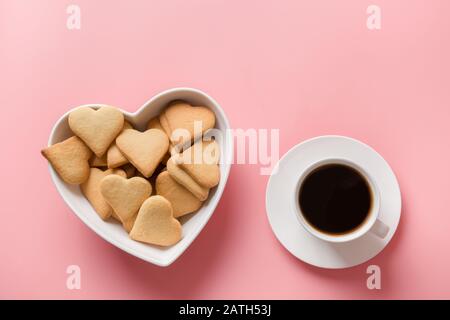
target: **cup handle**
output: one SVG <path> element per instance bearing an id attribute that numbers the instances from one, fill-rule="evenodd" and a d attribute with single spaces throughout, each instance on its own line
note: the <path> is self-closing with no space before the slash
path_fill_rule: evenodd
<path id="1" fill-rule="evenodd" d="M 382 220 L 377 219 L 374 224 L 370 231 L 373 234 L 382 239 L 385 238 L 389 231 L 389 227 L 381 221 Z"/>

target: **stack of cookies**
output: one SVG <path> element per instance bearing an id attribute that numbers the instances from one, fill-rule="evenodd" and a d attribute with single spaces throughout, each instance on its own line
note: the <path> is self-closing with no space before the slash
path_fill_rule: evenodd
<path id="1" fill-rule="evenodd" d="M 66 183 L 80 186 L 82 192 L 102 220 L 114 219 L 120 222 L 131 238 L 137 241 L 163 246 L 169 246 L 178 242 L 182 235 L 182 227 L 177 218 L 197 211 L 208 196 L 209 190 L 217 185 L 220 179 L 219 160 L 219 148 L 217 142 L 206 134 L 215 126 L 215 115 L 210 109 L 200 106 L 194 106 L 182 101 L 176 101 L 169 104 L 160 115 L 150 120 L 145 131 L 138 131 L 127 121 L 119 109 L 108 106 L 98 108 L 80 107 L 70 113 L 68 119 L 69 126 L 74 135 L 67 139 L 42 150 L 42 154 Z"/>

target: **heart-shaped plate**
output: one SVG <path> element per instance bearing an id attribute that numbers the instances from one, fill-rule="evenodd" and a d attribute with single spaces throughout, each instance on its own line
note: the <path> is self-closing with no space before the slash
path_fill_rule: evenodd
<path id="1" fill-rule="evenodd" d="M 132 255 L 159 266 L 167 266 L 174 262 L 189 246 L 201 231 L 212 215 L 221 197 L 227 181 L 233 157 L 233 138 L 228 120 L 223 110 L 217 102 L 206 94 L 199 90 L 190 88 L 174 88 L 163 92 L 153 97 L 134 113 L 130 113 L 122 110 L 125 117 L 136 129 L 143 130 L 150 119 L 159 114 L 172 100 L 184 100 L 193 105 L 200 105 L 208 107 L 216 114 L 216 124 L 215 128 L 221 131 L 221 139 L 218 140 L 220 147 L 221 160 L 219 165 L 221 177 L 218 186 L 210 190 L 209 197 L 197 212 L 181 218 L 183 229 L 182 239 L 176 244 L 167 248 L 159 247 L 137 242 L 131 239 L 120 224 L 112 222 L 106 222 L 101 219 L 81 192 L 79 187 L 66 184 L 49 164 L 49 168 L 52 179 L 58 191 L 66 203 L 81 220 L 96 233 L 110 243 Z M 70 110 L 57 121 L 52 130 L 48 142 L 49 146 L 61 141 L 73 135 L 68 125 L 68 117 Z M 97 108 L 103 104 L 90 104 L 85 106 Z"/>

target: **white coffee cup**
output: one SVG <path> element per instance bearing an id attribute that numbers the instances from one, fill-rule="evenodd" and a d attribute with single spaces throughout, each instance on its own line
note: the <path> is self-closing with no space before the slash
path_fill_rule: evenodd
<path id="1" fill-rule="evenodd" d="M 337 243 L 347 242 L 357 239 L 370 232 L 374 235 L 380 238 L 384 238 L 389 231 L 389 227 L 380 220 L 379 221 L 380 207 L 380 194 L 376 183 L 369 173 L 359 165 L 348 159 L 338 158 L 328 158 L 316 162 L 312 164 L 300 175 L 293 198 L 293 207 L 299 221 L 306 230 L 312 235 L 322 240 Z M 370 189 L 372 200 L 371 207 L 366 219 L 360 226 L 346 233 L 338 234 L 332 234 L 323 232 L 310 224 L 303 215 L 299 202 L 299 193 L 302 185 L 305 179 L 311 172 L 320 167 L 332 164 L 339 164 L 348 166 L 359 172 L 362 177 L 364 177 Z"/>

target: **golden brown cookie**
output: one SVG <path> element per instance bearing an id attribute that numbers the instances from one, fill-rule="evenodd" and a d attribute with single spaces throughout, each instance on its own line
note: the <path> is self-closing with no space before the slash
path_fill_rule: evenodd
<path id="1" fill-rule="evenodd" d="M 91 150 L 84 144 L 82 140 L 75 136 L 74 136 L 46 148 L 41 151 L 42 155 L 47 159 L 58 174 L 67 184 L 80 184 L 84 182 L 88 179 L 90 169 L 88 161 L 92 154 Z"/>
<path id="2" fill-rule="evenodd" d="M 137 216 L 137 214 L 135 215 L 131 218 L 124 222 L 123 225 L 124 228 L 127 233 L 131 233 L 130 232 L 132 229 L 136 220 Z"/>
<path id="3" fill-rule="evenodd" d="M 74 110 L 69 114 L 68 122 L 71 129 L 98 157 L 102 157 L 106 152 L 111 144 L 123 128 L 124 121 L 124 117 L 121 111 L 116 108 L 108 106 L 103 106 L 96 110 L 89 107 L 81 107 Z"/>
<path id="4" fill-rule="evenodd" d="M 198 183 L 188 174 L 175 163 L 173 157 L 168 160 L 167 165 L 167 169 L 172 178 L 177 182 L 183 186 L 188 190 L 201 201 L 203 201 L 207 199 L 209 192 L 208 188 L 202 186 Z"/>
<path id="5" fill-rule="evenodd" d="M 159 117 L 158 116 L 153 118 L 148 122 L 147 127 L 147 129 L 158 129 L 164 132 L 165 132 L 159 121 Z M 161 161 L 164 165 L 166 164 L 171 155 L 171 149 L 174 147 L 172 147 L 169 142 L 169 149 L 164 156 Z"/>
<path id="6" fill-rule="evenodd" d="M 162 196 L 152 196 L 143 203 L 139 211 L 135 222 L 130 234 L 131 238 L 138 241 L 163 246 L 169 246 L 175 244 L 181 239 L 182 231 L 181 225 L 178 220 L 174 218 L 172 208 L 170 202 Z"/>
<path id="7" fill-rule="evenodd" d="M 140 132 L 133 129 L 126 129 L 117 137 L 116 142 L 118 148 L 133 165 L 139 171 L 146 177 L 150 177 L 163 158 L 167 151 L 169 146 L 169 141 L 166 134 L 162 131 L 157 129 L 150 129 L 144 132 Z"/>
<path id="8" fill-rule="evenodd" d="M 158 176 L 156 180 L 155 187 L 157 194 L 162 196 L 168 200 L 171 204 L 173 209 L 173 214 L 175 218 L 191 213 L 197 210 L 202 206 L 202 202 L 189 191 L 184 187 L 175 181 L 170 175 L 167 171 L 162 171 Z"/>
<path id="9" fill-rule="evenodd" d="M 201 106 L 192 106 L 186 102 L 179 101 L 172 103 L 159 116 L 160 123 L 173 145 L 184 145 L 188 140 L 192 141 L 198 138 L 206 131 L 214 127 L 215 125 L 215 115 L 213 111 L 208 108 Z M 187 137 L 182 134 L 179 136 L 174 132 L 178 129 L 184 129 L 190 135 Z M 198 130 L 195 130 L 197 126 Z"/>
<path id="10" fill-rule="evenodd" d="M 111 217 L 118 221 L 119 222 L 121 222 L 120 217 L 113 211 L 115 210 L 111 210 Z"/>
<path id="11" fill-rule="evenodd" d="M 208 197 L 209 189 L 217 185 L 220 179 L 220 170 L 218 165 L 219 155 L 219 149 L 218 145 L 214 140 L 210 141 L 199 140 L 181 154 L 176 154 L 171 157 L 167 163 L 167 169 L 172 178 L 191 192 L 200 200 L 203 201 Z"/>
<path id="12" fill-rule="evenodd" d="M 107 152 L 107 164 L 108 168 L 116 168 L 124 165 L 128 163 L 128 159 L 124 156 L 118 148 L 115 142 L 116 141 L 113 141 Z M 129 122 L 125 120 L 122 131 L 127 129 L 131 129 L 133 128 Z"/>
<path id="13" fill-rule="evenodd" d="M 118 175 L 108 175 L 102 179 L 100 186 L 100 190 L 105 200 L 111 207 L 125 227 L 130 222 L 129 220 L 134 218 L 144 200 L 150 196 L 152 188 L 150 184 L 146 179 L 138 177 L 134 177 L 130 179 L 127 179 Z"/>
<path id="14" fill-rule="evenodd" d="M 91 204 L 94 209 L 100 217 L 104 220 L 108 219 L 112 213 L 112 209 L 104 199 L 100 191 L 100 184 L 103 178 L 108 175 L 112 174 L 116 174 L 125 177 L 126 175 L 124 171 L 119 169 L 109 169 L 105 171 L 97 168 L 91 168 L 89 178 L 79 186 L 83 194 L 88 200 Z"/>
<path id="15" fill-rule="evenodd" d="M 198 183 L 205 188 L 211 188 L 217 185 L 220 179 L 220 170 L 218 165 L 219 157 L 219 145 L 213 140 L 211 141 L 201 141 L 197 142 L 192 146 L 183 152 L 180 157 L 177 158 L 177 164 Z"/>

